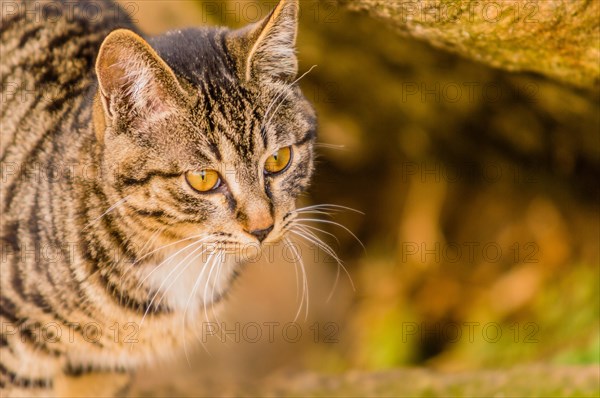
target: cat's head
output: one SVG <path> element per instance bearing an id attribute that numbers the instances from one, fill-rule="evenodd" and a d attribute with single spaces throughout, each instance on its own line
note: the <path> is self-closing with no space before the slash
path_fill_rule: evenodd
<path id="1" fill-rule="evenodd" d="M 306 189 L 313 170 L 313 147 L 316 125 L 315 112 L 297 86 L 298 65 L 295 49 L 299 8 L 297 0 L 282 0 L 272 13 L 260 22 L 239 30 L 209 28 L 178 30 L 146 41 L 131 31 L 119 30 L 110 34 L 102 44 L 96 66 L 99 89 L 94 108 L 94 125 L 101 148 L 103 182 L 113 201 L 123 199 L 126 203 L 119 212 L 129 226 L 146 231 L 159 231 L 174 240 L 194 236 L 206 237 L 206 242 L 221 242 L 226 245 L 264 244 L 281 238 L 298 196 Z"/>

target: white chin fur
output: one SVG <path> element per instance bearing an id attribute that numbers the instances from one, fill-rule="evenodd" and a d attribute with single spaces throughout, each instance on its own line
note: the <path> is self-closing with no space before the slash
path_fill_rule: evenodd
<path id="1" fill-rule="evenodd" d="M 208 251 L 200 255 L 202 250 L 187 249 L 183 251 L 175 250 L 165 255 L 164 259 L 154 264 L 148 264 L 141 269 L 141 277 L 145 285 L 151 287 L 152 291 L 159 292 L 154 299 L 154 303 L 166 304 L 175 311 L 185 312 L 187 316 L 193 316 L 216 300 L 226 291 L 235 271 L 238 266 L 234 255 L 216 251 Z"/>

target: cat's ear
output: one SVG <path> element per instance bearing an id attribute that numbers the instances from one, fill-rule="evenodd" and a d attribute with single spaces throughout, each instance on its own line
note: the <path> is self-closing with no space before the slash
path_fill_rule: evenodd
<path id="1" fill-rule="evenodd" d="M 299 8 L 298 0 L 280 0 L 275 9 L 263 20 L 242 30 L 238 34 L 242 35 L 245 59 L 243 72 L 246 82 L 255 79 L 261 80 L 265 79 L 274 80 L 292 81 L 298 73 L 298 61 L 296 55 L 296 41 L 298 28 Z"/>
<path id="2" fill-rule="evenodd" d="M 133 32 L 125 29 L 120 29 L 114 31 L 107 36 L 101 46 L 96 63 L 96 70 L 99 86 L 99 95 L 107 118 L 112 118 L 117 109 L 132 112 L 140 116 L 160 116 L 176 108 L 176 104 L 183 96 L 183 91 L 174 73 L 145 40 Z"/>

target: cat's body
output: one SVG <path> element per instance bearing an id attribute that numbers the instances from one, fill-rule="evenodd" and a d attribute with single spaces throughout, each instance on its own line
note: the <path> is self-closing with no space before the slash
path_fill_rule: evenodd
<path id="1" fill-rule="evenodd" d="M 207 28 L 178 31 L 149 40 L 150 46 L 129 30 L 108 35 L 117 28 L 136 29 L 123 11 L 111 2 L 92 2 L 104 12 L 92 19 L 56 1 L 43 13 L 44 2 L 37 2 L 33 12 L 24 2 L 2 10 L 0 75 L 2 79 L 1 124 L 1 235 L 2 252 L 0 287 L 0 390 L 3 396 L 77 394 L 71 387 L 84 377 L 105 373 L 117 378 L 140 365 L 179 353 L 185 339 L 195 340 L 207 310 L 220 303 L 241 265 L 224 252 L 282 236 L 294 214 L 294 198 L 307 187 L 312 169 L 312 142 L 314 138 L 314 114 L 297 87 L 290 85 L 296 66 L 293 51 L 297 2 L 284 0 L 264 22 L 240 31 Z M 294 148 L 286 170 L 270 174 L 263 171 L 264 160 L 281 147 Z M 207 192 L 193 184 L 196 169 L 217 169 L 220 183 Z M 79 384 L 92 388 L 90 394 L 118 391 L 126 382 L 84 382 Z M 188 244 L 202 240 L 213 247 Z"/>

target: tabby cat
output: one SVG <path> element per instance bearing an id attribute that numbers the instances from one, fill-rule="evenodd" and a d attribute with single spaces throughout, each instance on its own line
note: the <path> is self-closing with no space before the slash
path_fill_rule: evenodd
<path id="1" fill-rule="evenodd" d="M 295 54 L 299 1 L 282 0 L 264 20 L 238 30 L 206 27 L 172 31 L 152 38 L 142 35 L 125 12 L 112 1 L 64 1 L 2 2 L 1 49 L 1 197 L 0 388 L 2 396 L 60 396 L 124 394 L 133 369 L 180 351 L 186 339 L 194 339 L 207 307 L 221 302 L 243 264 L 244 257 L 229 255 L 249 245 L 261 246 L 281 240 L 298 214 L 294 201 L 307 187 L 313 171 L 313 149 L 316 127 L 316 114 L 297 86 L 298 63 Z"/>

